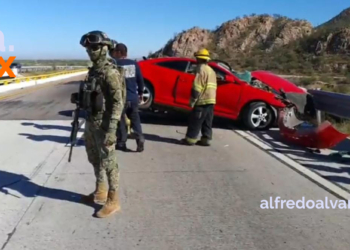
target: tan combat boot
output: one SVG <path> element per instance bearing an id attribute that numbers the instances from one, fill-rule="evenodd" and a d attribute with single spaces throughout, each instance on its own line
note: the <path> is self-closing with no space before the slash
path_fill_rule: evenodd
<path id="1" fill-rule="evenodd" d="M 97 183 L 96 186 L 96 188 L 94 192 L 87 196 L 83 196 L 81 200 L 84 203 L 96 203 L 102 205 L 106 202 L 108 193 L 108 188 L 107 183 Z"/>
<path id="2" fill-rule="evenodd" d="M 97 213 L 96 216 L 99 218 L 104 218 L 109 216 L 120 210 L 120 206 L 119 197 L 118 191 L 109 191 L 108 196 L 107 202 L 105 204 Z"/>

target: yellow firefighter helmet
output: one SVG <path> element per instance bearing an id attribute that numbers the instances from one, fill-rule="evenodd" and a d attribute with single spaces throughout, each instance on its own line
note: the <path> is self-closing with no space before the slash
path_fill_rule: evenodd
<path id="1" fill-rule="evenodd" d="M 210 55 L 208 50 L 206 49 L 201 49 L 195 53 L 194 54 L 195 57 L 199 59 L 203 59 L 209 61 L 210 59 Z"/>

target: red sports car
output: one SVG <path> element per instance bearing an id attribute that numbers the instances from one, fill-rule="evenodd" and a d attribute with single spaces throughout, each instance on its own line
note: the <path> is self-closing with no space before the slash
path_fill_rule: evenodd
<path id="1" fill-rule="evenodd" d="M 234 120 L 241 119 L 250 130 L 267 129 L 278 121 L 278 109 L 286 107 L 281 101 L 277 100 L 274 93 L 279 93 L 280 88 L 286 92 L 305 93 L 305 91 L 294 84 L 269 72 L 263 71 L 259 71 L 239 73 L 235 72 L 227 63 L 217 60 L 213 60 L 209 64 L 217 74 L 218 83 L 217 94 L 217 102 L 215 106 L 215 116 L 227 118 Z M 195 76 L 194 72 L 196 65 L 196 60 L 190 58 L 166 57 L 165 58 L 145 59 L 138 62 L 145 81 L 144 99 L 140 106 L 141 110 L 152 108 L 190 110 L 189 102 L 192 84 Z"/>

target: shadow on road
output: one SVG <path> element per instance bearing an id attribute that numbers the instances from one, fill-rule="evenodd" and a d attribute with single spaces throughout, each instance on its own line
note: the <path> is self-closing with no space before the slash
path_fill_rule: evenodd
<path id="1" fill-rule="evenodd" d="M 20 133 L 19 135 L 24 136 L 28 137 L 26 138 L 37 142 L 42 142 L 47 141 L 54 142 L 62 144 L 66 144 L 69 143 L 69 138 L 65 136 L 47 135 L 36 135 L 24 133 Z M 83 140 L 78 140 L 76 146 L 83 146 L 84 144 Z"/>
<path id="2" fill-rule="evenodd" d="M 140 111 L 140 115 L 141 123 L 145 124 L 171 126 L 188 127 L 188 114 L 179 112 L 163 113 L 157 113 L 145 111 Z M 239 127 L 240 125 L 228 120 L 220 118 L 215 118 L 213 122 L 213 128 L 227 129 L 231 130 L 235 127 Z M 54 136 L 40 136 L 25 134 L 21 134 L 29 137 L 27 138 L 37 141 L 42 141 L 49 140 L 60 143 L 66 143 L 68 139 L 62 137 Z M 177 144 L 181 144 L 179 140 L 174 139 L 152 134 L 144 134 L 146 140 L 167 143 Z M 43 129 L 57 129 L 61 128 L 63 130 L 70 131 L 71 127 L 57 126 L 51 126 L 53 127 L 42 125 L 34 125 L 35 127 Z M 64 110 L 59 112 L 59 115 L 70 117 L 72 117 L 72 110 Z M 84 112 L 80 112 L 80 117 L 85 118 Z M 135 139 L 132 135 L 129 139 Z M 27 123 L 24 125 L 33 125 L 31 124 Z"/>
<path id="3" fill-rule="evenodd" d="M 140 114 L 141 123 L 144 124 L 156 125 L 171 126 L 188 127 L 188 120 L 189 114 L 179 112 L 163 113 L 162 112 L 158 113 L 149 112 L 141 111 Z M 162 136 L 155 134 L 150 134 L 144 133 L 145 139 L 147 141 L 152 141 L 157 142 L 174 144 L 181 145 L 180 139 L 176 139 Z M 224 119 L 215 118 L 213 122 L 213 128 L 228 129 L 233 130 L 233 125 L 232 121 L 228 121 Z M 182 134 L 181 137 L 184 138 L 186 134 Z"/>
<path id="4" fill-rule="evenodd" d="M 342 174 L 344 173 L 348 175 L 350 174 L 350 167 L 341 167 L 337 168 L 320 165 L 306 164 L 304 164 L 304 166 L 312 170 L 321 171 L 337 174 Z M 328 180 L 333 182 L 346 184 L 350 184 L 350 178 L 344 176 L 328 175 L 320 175 L 324 178 Z M 348 161 L 349 162 L 350 164 L 350 161 Z"/>
<path id="5" fill-rule="evenodd" d="M 181 145 L 181 144 L 180 140 L 179 140 L 172 138 L 164 137 L 157 135 L 148 134 L 144 133 L 145 140 L 157 142 L 168 143 L 172 144 L 176 144 Z"/>
<path id="6" fill-rule="evenodd" d="M 169 126 L 178 126 L 187 127 L 189 114 L 180 112 L 162 113 L 161 112 L 157 113 L 148 111 L 140 111 L 140 115 L 141 123 L 144 124 L 160 125 Z M 240 127 L 241 125 L 237 122 L 236 122 L 222 118 L 215 117 L 213 123 L 213 128 L 228 129 L 233 129 L 233 127 Z M 57 113 L 60 115 L 67 117 L 72 117 L 73 120 L 72 114 L 73 110 L 63 110 Z M 79 115 L 80 118 L 86 118 L 85 113 L 81 111 Z"/>
<path id="7" fill-rule="evenodd" d="M 29 122 L 22 122 L 24 123 L 20 123 L 24 126 L 32 126 L 38 129 L 45 130 L 61 130 L 70 132 L 71 131 L 71 127 L 70 126 L 56 125 L 42 125 Z M 83 129 L 80 129 L 79 132 L 83 132 Z"/>
<path id="8" fill-rule="evenodd" d="M 333 148 L 332 149 L 332 150 L 341 151 L 349 151 L 350 153 L 350 139 L 347 139 L 337 145 Z"/>
<path id="9" fill-rule="evenodd" d="M 77 87 L 76 93 L 77 91 L 78 93 L 80 82 L 84 80 L 84 77 L 80 77 L 79 75 L 80 79 L 80 80 L 71 81 L 63 84 L 64 85 L 76 85 Z"/>
<path id="10" fill-rule="evenodd" d="M 57 189 L 41 186 L 32 182 L 29 178 L 23 175 L 7 172 L 0 169 L 0 192 L 5 194 L 19 198 L 17 195 L 9 193 L 9 189 L 15 191 L 26 197 L 30 198 L 39 197 L 43 197 L 52 199 L 57 200 L 67 201 L 75 203 L 81 203 L 79 199 L 83 196 L 77 193 L 59 189 Z M 93 204 L 84 204 L 90 206 L 96 208 L 97 206 Z"/>
<path id="11" fill-rule="evenodd" d="M 62 144 L 66 144 L 69 143 L 69 137 L 67 136 L 47 135 L 37 135 L 26 133 L 21 133 L 18 135 L 22 136 L 26 136 L 27 138 L 28 139 L 39 142 L 48 141 L 54 142 Z M 71 127 L 70 126 L 56 125 L 46 125 L 38 124 L 30 122 L 22 122 L 21 125 L 26 126 L 32 126 L 38 129 L 43 130 L 60 130 L 69 132 L 71 131 Z M 76 144 L 76 146 L 83 146 L 85 142 L 81 139 L 80 138 Z M 78 132 L 82 132 L 84 131 L 81 127 Z"/>
<path id="12" fill-rule="evenodd" d="M 58 112 L 59 115 L 67 117 L 71 117 L 73 122 L 73 117 L 72 112 L 73 114 L 73 109 L 71 110 L 65 110 Z M 86 118 L 85 113 L 81 111 L 80 110 L 79 117 L 80 118 Z"/>
<path id="13" fill-rule="evenodd" d="M 350 184 L 350 178 L 339 176 L 321 176 L 324 178 L 330 181 L 339 183 Z"/>
<path id="14" fill-rule="evenodd" d="M 188 126 L 188 122 L 189 114 L 187 113 L 178 112 L 164 113 L 155 113 L 142 111 L 141 113 L 140 111 L 140 116 L 142 124 L 162 125 L 167 126 L 175 126 L 186 127 Z M 234 127 L 239 126 L 238 122 L 233 122 L 233 121 L 221 118 L 215 117 L 213 121 L 213 128 L 228 129 L 232 130 Z"/>

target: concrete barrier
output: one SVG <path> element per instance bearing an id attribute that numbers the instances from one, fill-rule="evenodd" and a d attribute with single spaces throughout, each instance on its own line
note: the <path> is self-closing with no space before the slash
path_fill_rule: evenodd
<path id="1" fill-rule="evenodd" d="M 0 93 L 1 93 L 13 90 L 18 89 L 24 88 L 36 85 L 44 84 L 49 82 L 70 78 L 76 76 L 83 75 L 87 73 L 87 69 L 81 70 L 73 70 L 43 75 L 24 77 L 2 80 L 0 82 Z"/>

